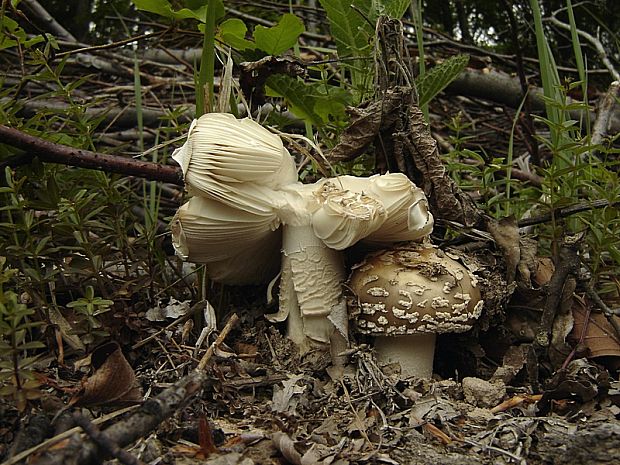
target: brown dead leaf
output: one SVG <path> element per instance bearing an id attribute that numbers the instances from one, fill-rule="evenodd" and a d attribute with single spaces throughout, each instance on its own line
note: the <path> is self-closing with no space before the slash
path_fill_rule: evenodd
<path id="1" fill-rule="evenodd" d="M 520 241 L 519 231 L 517 227 L 517 223 L 515 218 L 511 216 L 502 219 L 498 221 L 490 218 L 487 221 L 487 229 L 504 255 L 506 266 L 507 282 L 511 283 L 515 280 L 517 269 L 520 263 L 521 258 Z M 522 267 L 523 270 L 528 269 L 527 264 Z"/>
<path id="2" fill-rule="evenodd" d="M 274 386 L 272 402 L 272 410 L 278 412 L 286 412 L 293 415 L 299 401 L 299 394 L 302 394 L 306 390 L 306 386 L 300 386 L 296 384 L 299 380 L 303 379 L 303 375 L 289 375 L 289 379 L 281 382 L 283 387 L 277 386 L 279 385 Z"/>
<path id="3" fill-rule="evenodd" d="M 389 92 L 380 99 L 370 103 L 366 103 L 357 108 L 350 108 L 347 110 L 351 117 L 349 126 L 341 133 L 339 143 L 328 153 L 328 158 L 332 163 L 352 160 L 365 152 L 384 128 L 393 126 L 395 122 L 394 118 L 396 111 L 402 103 L 402 96 L 396 92 Z"/>
<path id="4" fill-rule="evenodd" d="M 610 376 L 606 370 L 584 358 L 580 358 L 570 362 L 566 368 L 559 369 L 551 379 L 547 381 L 543 395 L 539 402 L 539 413 L 545 415 L 549 412 L 551 408 L 565 407 L 574 414 L 581 409 L 588 403 L 595 402 L 606 394 L 610 387 Z"/>
<path id="5" fill-rule="evenodd" d="M 541 287 L 549 282 L 554 271 L 555 271 L 555 267 L 551 258 L 549 257 L 538 257 L 536 260 L 536 266 L 534 274 L 533 281 L 540 287 Z"/>
<path id="6" fill-rule="evenodd" d="M 137 383 L 134 371 L 125 358 L 117 342 L 109 342 L 96 348 L 91 355 L 91 360 L 94 372 L 89 378 L 82 382 L 82 389 L 70 400 L 69 405 L 86 406 L 104 405 L 140 402 L 142 397 L 140 388 Z"/>
<path id="7" fill-rule="evenodd" d="M 247 100 L 256 105 L 264 104 L 265 100 L 265 84 L 268 78 L 275 74 L 285 74 L 293 77 L 304 76 L 306 72 L 304 64 L 292 57 L 278 57 L 268 56 L 256 61 L 240 63 L 239 68 L 240 72 L 239 81 L 242 91 Z"/>
<path id="8" fill-rule="evenodd" d="M 238 342 L 234 346 L 234 350 L 237 355 L 237 357 L 245 359 L 255 359 L 258 354 L 258 349 L 257 345 Z"/>
<path id="9" fill-rule="evenodd" d="M 276 432 L 272 434 L 272 440 L 275 446 L 286 459 L 291 463 L 295 465 L 302 465 L 302 457 L 300 453 L 296 450 L 294 441 L 285 433 L 281 432 Z"/>
<path id="10" fill-rule="evenodd" d="M 571 335 L 575 341 L 579 341 L 586 324 L 583 342 L 589 351 L 590 357 L 612 356 L 616 357 L 620 357 L 620 343 L 613 327 L 607 319 L 602 313 L 588 312 L 587 306 L 589 302 L 580 302 L 576 299 L 575 303 L 572 308 L 574 320 L 574 326 Z M 620 317 L 614 316 L 619 321 L 620 323 Z"/>
<path id="11" fill-rule="evenodd" d="M 199 438 L 200 448 L 202 453 L 204 457 L 209 457 L 211 454 L 219 452 L 215 444 L 211 427 L 210 427 L 208 419 L 204 415 L 199 418 Z"/>

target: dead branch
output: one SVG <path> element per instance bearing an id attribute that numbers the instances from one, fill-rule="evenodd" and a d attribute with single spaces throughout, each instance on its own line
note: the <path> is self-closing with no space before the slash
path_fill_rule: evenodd
<path id="1" fill-rule="evenodd" d="M 566 207 L 553 210 L 542 215 L 523 219 L 518 221 L 518 227 L 521 228 L 549 222 L 554 218 L 558 219 L 563 218 L 582 212 L 610 206 L 620 206 L 620 201 L 616 202 L 610 202 L 605 199 L 600 199 L 587 202 L 580 203 Z"/>
<path id="2" fill-rule="evenodd" d="M 576 275 L 580 264 L 578 249 L 583 239 L 583 234 L 572 236 L 568 236 L 562 242 L 556 263 L 556 268 L 550 280 L 543 312 L 534 344 L 544 348 L 549 346 L 553 322 L 558 308 L 559 308 L 563 294 L 563 290 L 568 277 Z"/>
<path id="3" fill-rule="evenodd" d="M 604 138 L 610 133 L 611 127 L 611 122 L 617 102 L 620 97 L 620 81 L 614 81 L 609 86 L 608 90 L 602 98 L 598 106 L 597 117 L 594 123 L 592 131 L 592 144 L 597 145 L 603 142 Z"/>
<path id="4" fill-rule="evenodd" d="M 620 80 L 620 73 L 614 68 L 602 43 L 597 38 L 582 30 L 576 29 L 577 34 L 587 40 L 595 49 L 600 60 L 607 69 L 615 81 Z M 555 15 L 545 19 L 556 26 L 568 31 L 571 31 L 571 26 L 559 20 Z"/>
<path id="5" fill-rule="evenodd" d="M 116 155 L 104 154 L 67 146 L 48 141 L 25 133 L 18 130 L 0 124 L 0 143 L 15 147 L 27 152 L 27 158 L 39 157 L 42 161 L 121 174 L 129 176 L 135 176 L 151 180 L 160 181 L 177 185 L 183 185 L 183 177 L 180 167 L 155 163 Z"/>
<path id="6" fill-rule="evenodd" d="M 36 0 L 23 0 L 21 3 L 47 27 L 47 29 L 63 40 L 72 41 L 76 42 L 76 38 L 52 17 L 44 7 Z"/>
<path id="7" fill-rule="evenodd" d="M 109 125 L 116 127 L 133 128 L 137 127 L 137 113 L 135 107 L 129 106 L 122 108 L 105 108 L 90 106 L 84 110 L 86 118 L 94 118 L 103 117 L 102 124 Z M 20 101 L 22 107 L 18 113 L 22 117 L 30 118 L 38 114 L 43 110 L 53 110 L 61 114 L 69 109 L 69 105 L 58 101 L 47 100 Z M 162 110 L 155 108 L 150 108 L 146 107 L 141 109 L 144 126 L 158 126 L 161 122 L 161 118 L 166 117 L 166 113 Z M 192 121 L 193 114 L 184 115 L 185 121 Z"/>
<path id="8" fill-rule="evenodd" d="M 449 177 L 439 154 L 436 141 L 432 137 L 429 128 L 419 107 L 411 105 L 408 110 L 408 129 L 405 133 L 395 134 L 395 138 L 401 139 L 404 148 L 408 153 L 408 157 L 414 164 L 416 173 L 407 173 L 410 178 L 424 189 L 431 205 L 431 211 L 439 218 L 455 222 L 467 227 L 483 226 L 484 220 L 483 213 L 475 204 L 471 197 L 464 193 L 456 183 Z"/>
<path id="9" fill-rule="evenodd" d="M 446 89 L 447 93 L 479 98 L 488 100 L 515 108 L 519 107 L 522 97 L 520 82 L 506 73 L 492 70 L 485 70 L 465 69 Z M 532 111 L 545 111 L 542 88 L 531 87 L 528 96 L 528 104 Z M 615 111 L 610 119 L 610 132 L 616 132 L 620 130 L 620 111 Z M 580 110 L 570 110 L 571 118 L 578 120 L 583 116 Z M 574 103 L 571 99 L 567 99 L 567 104 Z M 593 113 L 590 118 L 594 119 L 595 115 Z"/>
<path id="10" fill-rule="evenodd" d="M 100 449 L 106 452 L 106 455 L 112 456 L 124 465 L 141 465 L 141 462 L 134 456 L 128 452 L 122 449 L 116 444 L 110 441 L 109 437 L 101 432 L 98 427 L 93 424 L 90 420 L 80 413 L 75 412 L 72 417 L 76 425 L 79 426 Z"/>

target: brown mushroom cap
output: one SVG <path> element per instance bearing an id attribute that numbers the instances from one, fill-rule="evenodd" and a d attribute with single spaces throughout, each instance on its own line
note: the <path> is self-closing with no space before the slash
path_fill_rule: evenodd
<path id="1" fill-rule="evenodd" d="M 360 313 L 357 317 L 357 327 L 360 332 L 376 336 L 389 335 L 408 335 L 422 333 L 432 333 L 463 332 L 471 329 L 473 322 L 480 316 L 483 304 L 476 278 L 464 265 L 449 257 L 440 249 L 429 244 L 412 244 L 401 248 L 384 251 L 367 258 L 354 268 L 349 279 L 349 285 L 355 296 L 351 305 Z"/>

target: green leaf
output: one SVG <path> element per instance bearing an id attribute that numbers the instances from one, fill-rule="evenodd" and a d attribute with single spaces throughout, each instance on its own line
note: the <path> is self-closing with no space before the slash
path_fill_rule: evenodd
<path id="1" fill-rule="evenodd" d="M 371 13 L 373 9 L 371 0 L 319 0 L 325 10 L 329 21 L 331 34 L 336 44 L 339 57 L 342 58 L 350 56 L 369 55 L 370 51 L 369 43 L 369 39 L 374 36 L 374 27 L 373 18 L 375 15 Z"/>
<path id="2" fill-rule="evenodd" d="M 308 84 L 287 75 L 273 75 L 268 78 L 267 83 L 269 94 L 283 97 L 292 112 L 297 116 L 319 127 L 323 126 L 327 123 L 333 124 L 344 123 L 347 119 L 345 108 L 350 102 L 350 94 L 341 88 L 329 86 L 325 87 L 324 83 Z"/>
<path id="3" fill-rule="evenodd" d="M 257 47 L 271 55 L 275 56 L 281 54 L 296 44 L 300 34 L 304 32 L 305 28 L 301 20 L 293 14 L 288 13 L 283 15 L 277 25 L 268 28 L 263 26 L 257 25 L 254 31 L 254 37 Z"/>
<path id="4" fill-rule="evenodd" d="M 431 69 L 420 79 L 416 83 L 419 96 L 419 107 L 426 104 L 454 80 L 465 68 L 469 60 L 469 55 L 457 55 L 447 59 L 447 60 Z"/>
<path id="5" fill-rule="evenodd" d="M 186 2 L 191 8 L 183 8 L 175 11 L 168 0 L 132 0 L 137 9 L 157 14 L 161 16 L 176 20 L 191 19 L 195 19 L 201 22 L 205 23 L 207 4 L 203 1 Z M 225 12 L 222 0 L 216 0 L 216 20 L 224 16 Z"/>
<path id="6" fill-rule="evenodd" d="M 240 51 L 248 49 L 255 49 L 255 44 L 245 38 L 247 31 L 247 27 L 243 21 L 234 17 L 233 19 L 229 19 L 223 22 L 219 26 L 218 35 L 219 39 L 234 48 Z"/>
<path id="7" fill-rule="evenodd" d="M 285 75 L 271 75 L 267 81 L 267 86 L 278 95 L 284 97 L 292 112 L 297 116 L 311 122 L 311 123 L 319 126 L 323 124 L 323 120 L 314 110 L 316 99 L 309 91 L 311 87 L 296 79 Z"/>
<path id="8" fill-rule="evenodd" d="M 378 10 L 379 9 L 379 14 L 383 14 L 395 19 L 401 19 L 404 14 L 407 10 L 411 4 L 411 0 L 384 0 L 379 2 Z"/>
<path id="9" fill-rule="evenodd" d="M 329 21 L 331 34 L 336 44 L 339 57 L 369 55 L 371 51 L 368 43 L 375 35 L 375 23 L 380 15 L 385 15 L 399 20 L 407 10 L 411 0 L 319 0 L 325 10 Z"/>
<path id="10" fill-rule="evenodd" d="M 32 341 L 26 343 L 20 344 L 19 348 L 20 351 L 29 350 L 39 349 L 45 347 L 45 346 L 42 342 L 38 341 Z"/>

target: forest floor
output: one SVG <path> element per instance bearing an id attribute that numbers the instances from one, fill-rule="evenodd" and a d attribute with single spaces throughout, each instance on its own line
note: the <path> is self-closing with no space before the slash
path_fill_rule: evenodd
<path id="1" fill-rule="evenodd" d="M 417 380 L 401 378 L 397 366 L 378 367 L 371 349 L 365 343 L 354 349 L 343 379 L 331 379 L 328 356 L 313 352 L 301 358 L 292 342 L 282 335 L 281 331 L 265 322 L 257 310 L 236 308 L 241 320 L 216 350 L 207 368 L 208 377 L 201 394 L 187 398 L 176 412 L 138 440 L 128 451 L 145 464 L 341 464 L 587 464 L 620 463 L 620 384 L 609 377 L 605 368 L 584 359 L 575 359 L 537 393 L 523 383 L 524 359 L 513 357 L 513 366 L 502 366 L 488 382 L 479 378 Z M 122 405 L 117 394 L 124 391 L 126 401 L 136 394 L 120 386 L 128 382 L 151 398 L 182 381 L 195 368 L 195 347 L 184 342 L 184 325 L 179 323 L 158 334 L 152 327 L 149 332 L 155 335 L 145 346 L 125 351 L 136 378 L 123 375 L 123 366 L 107 367 L 95 383 L 79 381 L 85 375 L 75 362 L 60 365 L 50 357 L 45 372 L 46 396 L 41 402 L 43 414 L 21 415 L 7 404 L 1 406 L 0 437 L 3 458 L 37 444 L 56 428 L 73 426 L 71 415 L 66 422 L 61 415 L 52 426 L 49 420 L 70 397 L 83 418 L 104 416 Z M 32 452 L 28 463 L 55 463 L 49 458 L 65 446 L 61 443 Z M 114 452 L 108 443 L 99 443 L 99 458 Z M 101 427 L 122 423 L 124 416 L 118 416 Z M 437 363 L 448 364 L 438 352 Z M 134 423 L 125 434 L 136 434 Z M 122 463 L 139 463 L 120 457 Z M 77 460 L 79 448 L 74 463 L 96 463 Z"/>

